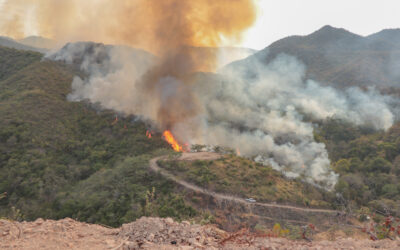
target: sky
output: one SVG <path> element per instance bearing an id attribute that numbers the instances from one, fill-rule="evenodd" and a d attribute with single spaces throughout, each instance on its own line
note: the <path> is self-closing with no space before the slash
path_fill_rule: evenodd
<path id="1" fill-rule="evenodd" d="M 344 28 L 354 33 L 361 35 L 368 35 L 389 28 L 400 28 L 400 0 L 258 0 L 260 6 L 258 20 L 255 24 L 246 34 L 242 45 L 249 48 L 262 49 L 277 40 L 292 35 L 307 35 L 328 24 L 338 28 Z"/>
<path id="2" fill-rule="evenodd" d="M 276 40 L 292 35 L 307 35 L 328 24 L 338 28 L 344 28 L 354 33 L 361 35 L 367 35 L 389 28 L 400 28 L 400 0 L 253 0 L 259 3 L 258 16 L 256 23 L 245 33 L 244 38 L 240 46 L 257 49 L 263 49 Z M 27 35 L 37 35 L 33 33 L 29 34 L 29 25 L 26 25 Z M 0 0 L 0 13 L 2 3 L 6 0 Z"/>

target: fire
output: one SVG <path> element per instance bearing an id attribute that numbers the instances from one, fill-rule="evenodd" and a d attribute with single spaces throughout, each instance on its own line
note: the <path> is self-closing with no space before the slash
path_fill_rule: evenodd
<path id="1" fill-rule="evenodd" d="M 182 152 L 184 151 L 182 146 L 179 145 L 179 144 L 173 136 L 171 132 L 169 130 L 165 130 L 163 134 L 164 139 L 171 145 L 174 150 L 174 151 L 178 152 Z"/>
<path id="2" fill-rule="evenodd" d="M 152 137 L 152 132 L 148 131 L 146 131 L 146 135 L 150 140 Z"/>
<path id="3" fill-rule="evenodd" d="M 241 156 L 240 150 L 237 148 L 236 151 L 236 155 Z"/>
<path id="4" fill-rule="evenodd" d="M 113 125 L 113 126 L 118 123 L 118 116 L 115 116 L 115 118 L 113 122 L 110 124 Z"/>

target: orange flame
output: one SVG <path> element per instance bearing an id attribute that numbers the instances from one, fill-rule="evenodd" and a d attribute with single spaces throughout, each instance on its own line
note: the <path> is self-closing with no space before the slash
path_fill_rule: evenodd
<path id="1" fill-rule="evenodd" d="M 150 140 L 152 137 L 152 132 L 148 131 L 146 131 L 146 135 Z"/>
<path id="2" fill-rule="evenodd" d="M 115 116 L 115 120 L 110 124 L 114 126 L 118 121 L 118 116 Z"/>
<path id="3" fill-rule="evenodd" d="M 171 145 L 174 150 L 174 151 L 179 152 L 183 152 L 183 148 L 179 144 L 173 136 L 171 132 L 169 130 L 165 130 L 163 134 L 164 139 Z"/>
<path id="4" fill-rule="evenodd" d="M 237 156 L 241 156 L 240 150 L 237 148 L 236 150 L 236 154 Z"/>

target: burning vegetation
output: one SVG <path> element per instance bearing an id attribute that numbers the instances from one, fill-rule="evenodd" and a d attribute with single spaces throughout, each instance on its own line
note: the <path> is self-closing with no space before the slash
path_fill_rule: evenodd
<path id="1" fill-rule="evenodd" d="M 181 146 L 178 142 L 173 135 L 171 131 L 167 130 L 163 132 L 162 137 L 164 140 L 170 144 L 174 151 L 179 152 L 183 152 L 188 151 L 185 149 L 187 145 Z M 146 132 L 146 137 L 150 139 L 153 137 L 153 132 L 152 132 L 148 130 Z"/>
<path id="2" fill-rule="evenodd" d="M 152 132 L 148 131 L 146 131 L 146 138 L 147 136 L 150 140 L 152 137 Z"/>
<path id="3" fill-rule="evenodd" d="M 174 151 L 179 152 L 183 152 L 184 150 L 182 146 L 177 142 L 172 133 L 168 130 L 165 130 L 163 134 L 163 138 L 171 145 L 174 150 Z"/>

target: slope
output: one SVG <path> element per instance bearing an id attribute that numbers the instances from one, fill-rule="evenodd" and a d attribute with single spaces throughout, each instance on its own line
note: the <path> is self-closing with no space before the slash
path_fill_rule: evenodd
<path id="1" fill-rule="evenodd" d="M 396 216 L 400 216 L 400 123 L 396 123 L 392 128 L 385 132 L 375 132 L 370 130 L 357 127 L 343 121 L 336 119 L 329 119 L 321 124 L 315 132 L 316 139 L 324 143 L 327 147 L 332 162 L 332 166 L 335 171 L 341 175 L 336 186 L 336 192 L 342 195 L 344 203 L 351 207 L 367 207 L 372 211 L 376 210 L 381 214 L 391 214 Z"/>
<path id="2" fill-rule="evenodd" d="M 52 49 L 56 48 L 57 44 L 54 40 L 38 36 L 30 36 L 23 39 L 18 40 L 18 42 L 24 45 L 37 48 L 48 50 L 52 50 Z"/>
<path id="3" fill-rule="evenodd" d="M 1 81 L 12 75 L 27 66 L 34 62 L 38 61 L 42 58 L 41 54 L 34 52 L 28 52 L 28 51 L 23 53 L 14 49 L 0 46 L 0 81 Z"/>
<path id="4" fill-rule="evenodd" d="M 251 75 L 251 68 L 246 66 L 257 60 L 267 64 L 273 60 L 277 55 L 284 53 L 296 57 L 306 65 L 307 69 L 307 73 L 306 77 L 316 80 L 322 83 L 342 88 L 352 86 L 365 86 L 376 85 L 381 87 L 398 86 L 400 83 L 400 76 L 395 69 L 400 64 L 400 49 L 395 39 L 400 36 L 400 30 L 383 31 L 368 37 L 359 36 L 343 29 L 340 29 L 329 26 L 324 26 L 319 30 L 307 36 L 293 36 L 282 39 L 275 42 L 261 51 L 243 61 L 235 62 L 228 66 L 238 69 L 247 70 Z"/>
<path id="5" fill-rule="evenodd" d="M 191 183 L 205 190 L 212 192 L 216 192 L 216 196 L 233 197 L 231 200 L 240 200 L 240 202 L 245 202 L 245 198 L 251 197 L 256 199 L 260 203 L 269 203 L 273 202 L 281 204 L 277 206 L 285 207 L 282 204 L 288 204 L 311 207 L 333 207 L 333 197 L 327 192 L 295 179 L 288 179 L 270 167 L 257 163 L 245 158 L 227 154 L 220 157 L 203 158 L 193 155 L 193 159 L 186 159 L 190 154 L 183 155 L 182 159 L 161 159 L 156 163 L 165 170 L 174 175 L 177 179 Z"/>
<path id="6" fill-rule="evenodd" d="M 44 53 L 48 50 L 41 48 L 39 48 L 27 45 L 22 44 L 10 38 L 6 37 L 0 37 L 0 46 L 17 49 L 19 50 L 32 51 L 43 53 Z"/>
<path id="7" fill-rule="evenodd" d="M 70 93 L 73 76 L 83 74 L 72 65 L 42 59 L 41 54 L 5 48 L 0 48 L 2 55 L 2 77 L 0 81 L 0 114 L 2 118 L 0 122 L 0 193 L 7 192 L 7 198 L 0 201 L 0 216 L 31 220 L 38 218 L 57 218 L 72 217 L 80 220 L 116 226 L 143 216 L 171 216 L 178 219 L 190 218 L 199 214 L 183 198 L 181 193 L 172 182 L 158 175 L 154 175 L 148 171 L 149 160 L 159 155 L 170 153 L 169 145 L 162 140 L 159 134 L 150 139 L 146 137 L 146 125 L 134 116 L 124 117 L 108 110 L 101 111 L 98 106 L 82 102 L 68 102 L 66 96 Z M 71 60 L 76 61 L 82 60 L 78 57 Z"/>
<path id="8" fill-rule="evenodd" d="M 162 178 L 149 174 L 147 170 L 148 159 L 159 154 L 162 149 L 169 153 L 169 146 L 159 136 L 149 140 L 145 135 L 146 125 L 133 117 L 116 117 L 116 113 L 109 111 L 99 111 L 96 107 L 83 103 L 74 103 L 66 101 L 66 96 L 70 92 L 73 75 L 80 74 L 64 64 L 41 60 L 39 54 L 29 52 L 0 48 L 0 53 L 7 54 L 7 60 L 1 60 L 2 77 L 0 83 L 0 161 L 0 193 L 7 192 L 7 198 L 0 201 L 0 216 L 31 220 L 40 217 L 47 218 L 72 217 L 93 222 L 95 221 L 110 225 L 119 225 L 126 220 L 129 221 L 143 215 L 158 215 L 180 217 L 193 216 L 194 210 L 186 206 L 179 194 L 172 192 L 174 186 Z M 151 207 L 145 200 L 154 187 L 156 196 L 151 201 Z M 168 210 L 159 210 L 172 200 Z M 136 208 L 133 215 L 132 207 Z"/>

